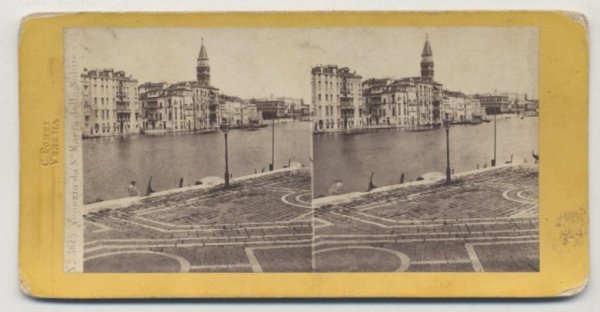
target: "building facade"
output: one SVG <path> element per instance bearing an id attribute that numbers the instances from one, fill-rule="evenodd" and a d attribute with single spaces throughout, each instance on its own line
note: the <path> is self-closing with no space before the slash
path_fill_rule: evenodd
<path id="1" fill-rule="evenodd" d="M 90 137 L 135 134 L 140 132 L 141 128 L 141 116 L 140 105 L 138 97 L 138 81 L 123 71 L 116 71 L 112 69 L 96 70 L 90 70 L 84 69 L 81 78 L 83 115 L 82 134 L 85 137 Z"/>
<path id="2" fill-rule="evenodd" d="M 257 109 L 260 113 L 263 119 L 270 119 L 289 118 L 291 117 L 290 108 L 288 104 L 282 99 L 278 98 L 276 99 L 251 99 L 250 102 L 255 105 Z"/>
<path id="3" fill-rule="evenodd" d="M 262 123 L 262 117 L 255 104 L 243 100 L 237 97 L 222 95 L 219 107 L 221 119 L 221 124 L 226 124 L 231 128 L 241 128 L 258 125 Z"/>
<path id="4" fill-rule="evenodd" d="M 311 82 L 314 110 L 314 129 L 317 131 L 326 131 L 347 130 L 360 128 L 364 126 L 363 118 L 362 77 L 357 74 L 346 67 L 338 67 L 337 65 L 313 66 Z"/>
<path id="5" fill-rule="evenodd" d="M 478 122 L 485 119 L 485 112 L 482 108 L 478 99 L 464 94 L 460 92 L 456 92 L 445 90 L 443 98 L 441 111 L 442 119 L 448 118 L 451 122 L 456 124 Z"/>
<path id="6" fill-rule="evenodd" d="M 208 54 L 202 41 L 196 65 L 197 81 L 186 81 L 169 84 L 164 82 L 156 83 L 147 82 L 140 86 L 140 96 L 144 113 L 144 122 L 143 127 L 145 131 L 181 131 L 210 129 L 219 127 L 221 119 L 219 106 L 221 102 L 219 89 L 210 85 L 210 68 Z"/>
<path id="7" fill-rule="evenodd" d="M 416 123 L 417 113 L 416 107 L 417 99 L 416 85 L 412 82 L 399 80 L 397 81 L 387 78 L 383 79 L 369 79 L 363 83 L 363 94 L 365 106 L 366 120 L 366 126 L 390 126 L 401 127 Z"/>
<path id="8" fill-rule="evenodd" d="M 512 108 L 512 104 L 508 95 L 480 95 L 478 94 L 474 96 L 480 100 L 481 105 L 485 110 L 488 115 L 494 114 L 507 113 L 511 112 Z"/>
<path id="9" fill-rule="evenodd" d="M 365 81 L 362 85 L 366 116 L 366 126 L 371 127 L 383 127 L 435 126 L 441 124 L 440 113 L 440 107 L 443 96 L 443 85 L 434 80 L 434 66 L 432 49 L 428 39 L 426 40 L 421 57 L 421 76 L 403 78 L 395 80 L 389 78 L 377 79 L 373 78 Z"/>

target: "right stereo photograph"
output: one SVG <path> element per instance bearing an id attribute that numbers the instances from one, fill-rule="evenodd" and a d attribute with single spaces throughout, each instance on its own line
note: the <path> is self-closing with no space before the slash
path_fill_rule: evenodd
<path id="1" fill-rule="evenodd" d="M 313 44 L 320 47 L 322 59 L 311 68 L 313 152 L 313 271 L 321 272 L 539 272 L 538 137 L 538 95 L 539 33 L 537 28 L 521 27 L 431 27 L 424 28 L 391 27 L 323 30 Z"/>

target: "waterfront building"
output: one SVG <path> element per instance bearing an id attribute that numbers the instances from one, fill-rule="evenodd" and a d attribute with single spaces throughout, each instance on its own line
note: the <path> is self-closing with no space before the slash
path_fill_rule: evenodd
<path id="1" fill-rule="evenodd" d="M 256 104 L 250 103 L 239 98 L 238 97 L 222 95 L 219 107 L 221 119 L 221 124 L 226 123 L 232 128 L 238 128 L 245 127 L 262 123 L 262 117 L 257 109 Z"/>
<path id="2" fill-rule="evenodd" d="M 195 81 L 189 81 L 189 85 L 192 91 L 193 106 L 194 112 L 194 122 L 195 120 L 194 129 L 205 129 L 214 128 L 219 126 L 219 111 L 218 107 L 220 99 L 219 89 L 201 82 Z"/>
<path id="3" fill-rule="evenodd" d="M 500 94 L 508 96 L 510 104 L 510 112 L 516 112 L 520 114 L 523 114 L 526 110 L 527 103 L 528 99 L 528 97 L 526 93 L 509 92 L 504 92 Z"/>
<path id="4" fill-rule="evenodd" d="M 393 80 L 389 78 L 379 79 L 372 78 L 363 82 L 363 94 L 365 106 L 366 118 L 366 124 L 369 126 L 388 126 L 401 127 L 413 124 L 416 124 L 417 116 L 417 112 L 416 108 L 417 102 L 417 88 L 415 82 L 408 80 Z"/>
<path id="5" fill-rule="evenodd" d="M 185 83 L 168 84 L 166 83 L 157 83 L 155 84 L 150 83 L 143 84 L 141 90 L 146 90 L 141 93 L 140 97 L 144 114 L 144 130 L 149 131 L 159 130 L 167 131 L 194 130 L 194 118 L 195 114 L 193 104 L 192 90 L 189 84 Z"/>
<path id="6" fill-rule="evenodd" d="M 479 100 L 473 97 L 468 96 L 460 92 L 451 91 L 445 90 L 441 107 L 441 113 L 442 119 L 448 118 L 453 123 L 457 123 L 457 124 L 481 121 L 486 117 L 481 107 Z"/>
<path id="7" fill-rule="evenodd" d="M 492 114 L 507 113 L 511 112 L 512 105 L 509 96 L 505 95 L 495 95 L 487 94 L 483 95 L 477 94 L 474 97 L 480 100 L 481 105 L 485 110 L 487 114 Z"/>
<path id="8" fill-rule="evenodd" d="M 277 98 L 281 100 L 284 102 L 285 107 L 287 107 L 289 117 L 293 119 L 297 119 L 301 117 L 302 117 L 303 111 L 304 101 L 302 98 L 282 97 Z"/>
<path id="9" fill-rule="evenodd" d="M 149 82 L 141 85 L 139 90 L 144 112 L 144 129 L 151 131 L 159 130 L 166 131 L 199 130 L 214 128 L 220 126 L 219 108 L 220 98 L 219 89 L 210 85 L 210 68 L 208 55 L 203 40 L 202 42 L 196 65 L 197 81 L 186 81 L 169 84 L 165 82 L 153 83 Z"/>
<path id="10" fill-rule="evenodd" d="M 158 129 L 162 129 L 167 124 L 163 124 L 163 115 L 165 112 L 164 107 L 166 106 L 164 102 L 163 93 L 169 86 L 169 84 L 165 82 L 154 83 L 146 82 L 139 87 L 141 107 L 143 119 L 143 130 L 145 131 Z"/>
<path id="11" fill-rule="evenodd" d="M 310 120 L 312 112 L 311 107 L 309 104 L 303 104 L 300 109 L 301 110 L 300 115 L 300 119 L 305 120 Z"/>
<path id="12" fill-rule="evenodd" d="M 289 117 L 289 108 L 285 106 L 285 102 L 281 100 L 277 99 L 251 99 L 251 103 L 255 104 L 258 110 L 261 114 L 263 119 L 272 119 L 285 118 Z"/>
<path id="13" fill-rule="evenodd" d="M 539 108 L 539 102 L 538 100 L 530 99 L 526 101 L 526 111 L 529 112 L 533 112 L 537 113 Z"/>
<path id="14" fill-rule="evenodd" d="M 140 86 L 140 98 L 142 105 L 144 121 L 143 126 L 144 130 L 151 131 L 159 130 L 162 131 L 185 131 L 206 129 L 211 127 L 210 113 L 209 109 L 211 102 L 216 101 L 217 97 L 214 93 L 214 88 L 210 88 L 198 85 L 194 80 L 190 82 L 179 82 L 174 84 L 162 83 L 145 83 Z M 213 127 L 219 123 L 215 120 L 213 120 Z M 212 119 L 216 118 L 217 113 L 215 113 Z"/>
<path id="15" fill-rule="evenodd" d="M 193 91 L 190 83 L 185 82 L 182 82 L 171 85 L 166 91 L 167 101 L 167 120 L 171 125 L 171 131 L 188 131 L 196 129 L 198 120 L 196 118 L 197 113 L 194 106 L 193 95 Z"/>
<path id="16" fill-rule="evenodd" d="M 304 100 L 299 98 L 283 97 L 277 97 L 279 98 L 261 99 L 251 99 L 250 102 L 256 105 L 256 107 L 261 114 L 263 119 L 295 118 L 300 117 L 302 113 L 302 109 L 304 105 Z"/>
<path id="17" fill-rule="evenodd" d="M 504 114 L 507 113 L 514 113 L 523 114 L 527 111 L 532 111 L 532 101 L 536 102 L 536 100 L 529 99 L 527 93 L 507 92 L 496 92 L 495 90 L 493 94 L 476 94 L 475 97 L 480 99 L 482 107 L 484 107 L 488 114 L 493 114 L 496 112 Z"/>
<path id="18" fill-rule="evenodd" d="M 440 113 L 440 107 L 443 96 L 443 85 L 434 80 L 434 66 L 433 55 L 430 42 L 427 37 L 421 56 L 421 76 L 415 77 L 408 77 L 395 80 L 389 78 L 379 79 L 374 78 L 367 80 L 362 84 L 365 106 L 367 126 L 393 126 L 397 127 L 408 126 L 429 126 L 441 124 Z"/>
<path id="19" fill-rule="evenodd" d="M 140 132 L 141 116 L 138 95 L 138 81 L 123 71 L 118 71 L 113 69 L 93 70 L 85 69 L 81 76 L 82 91 L 81 95 L 83 110 L 83 114 L 82 133 L 84 137 L 108 136 L 113 135 L 135 134 Z"/>
<path id="20" fill-rule="evenodd" d="M 336 65 L 322 65 L 311 68 L 312 77 L 311 81 L 314 110 L 314 127 L 316 131 L 330 131 L 354 129 L 363 127 L 363 105 L 361 76 L 352 71 L 347 67 L 339 67 Z"/>

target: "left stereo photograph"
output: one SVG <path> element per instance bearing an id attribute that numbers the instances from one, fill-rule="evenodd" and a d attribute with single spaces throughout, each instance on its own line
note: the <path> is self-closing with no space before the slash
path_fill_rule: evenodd
<path id="1" fill-rule="evenodd" d="M 302 63 L 278 60 L 277 55 L 302 54 L 303 34 L 278 30 L 232 29 L 114 28 L 66 28 L 64 34 L 65 58 L 65 156 L 67 160 L 65 186 L 65 272 L 310 272 L 312 235 L 311 152 L 310 108 L 306 101 L 311 88 L 302 73 L 305 68 Z M 281 44 L 271 44 L 276 38 Z"/>

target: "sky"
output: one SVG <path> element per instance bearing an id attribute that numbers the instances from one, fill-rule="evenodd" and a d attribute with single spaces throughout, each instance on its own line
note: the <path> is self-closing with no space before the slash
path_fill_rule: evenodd
<path id="1" fill-rule="evenodd" d="M 109 68 L 126 71 L 141 83 L 162 81 L 171 82 L 196 80 L 196 61 L 203 38 L 208 53 L 211 70 L 211 84 L 227 94 L 244 98 L 278 96 L 300 97 L 307 101 L 311 100 L 310 69 L 317 64 L 333 64 L 350 67 L 365 79 L 372 78 L 398 78 L 420 75 L 421 54 L 426 36 L 430 39 L 435 65 L 435 80 L 443 84 L 445 88 L 470 94 L 477 93 L 514 92 L 527 93 L 530 98 L 538 98 L 538 78 L 539 40 L 537 28 L 510 27 L 497 28 L 477 27 L 447 27 L 425 28 L 393 27 L 345 28 L 130 28 L 104 28 L 68 29 L 65 36 L 70 55 L 76 57 L 80 68 L 96 69 Z"/>

